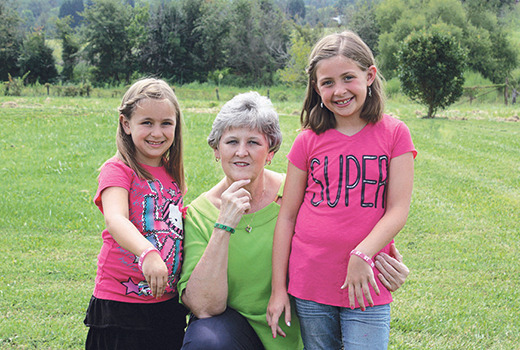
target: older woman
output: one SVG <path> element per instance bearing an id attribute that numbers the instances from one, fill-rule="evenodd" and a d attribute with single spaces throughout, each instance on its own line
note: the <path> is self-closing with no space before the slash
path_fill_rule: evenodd
<path id="1" fill-rule="evenodd" d="M 265 169 L 280 146 L 282 138 L 277 115 L 269 100 L 255 92 L 238 95 L 225 104 L 213 123 L 213 128 L 208 138 L 209 145 L 213 148 L 216 159 L 221 162 L 225 177 L 209 191 L 202 194 L 191 203 L 185 223 L 184 259 L 181 279 L 178 286 L 182 302 L 193 312 L 185 337 L 183 349 L 303 349 L 297 317 L 293 313 L 291 326 L 280 324 L 285 336 L 274 339 L 266 320 L 266 310 L 271 292 L 271 266 L 273 234 L 283 191 L 284 175 Z M 409 270 L 396 259 L 386 256 L 379 261 L 382 282 L 391 290 L 397 289 L 404 281 Z"/>

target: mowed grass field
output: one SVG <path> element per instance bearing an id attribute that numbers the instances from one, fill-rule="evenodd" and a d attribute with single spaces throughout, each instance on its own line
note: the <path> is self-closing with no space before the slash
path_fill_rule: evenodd
<path id="1" fill-rule="evenodd" d="M 497 105 L 459 105 L 440 113 L 437 119 L 422 119 L 424 108 L 408 102 L 390 100 L 387 107 L 388 112 L 401 118 L 410 128 L 418 153 L 415 163 L 415 181 L 412 207 L 407 225 L 395 240 L 411 272 L 406 284 L 394 294 L 390 349 L 519 349 L 520 344 L 520 128 L 518 107 Z M 116 110 L 121 98 L 1 97 L 0 102 L 0 340 L 0 349 L 78 349 L 83 347 L 87 330 L 82 322 L 94 284 L 96 264 L 104 222 L 101 214 L 91 201 L 97 186 L 97 169 L 115 153 Z M 245 90 L 222 90 L 219 102 L 213 91 L 199 92 L 181 88 L 176 89 L 184 115 L 185 166 L 189 190 L 186 203 L 217 182 L 222 174 L 206 141 L 213 120 L 221 105 L 234 94 Z M 285 157 L 297 132 L 303 92 L 270 91 L 273 102 L 279 112 L 284 141 L 270 168 L 283 173 L 286 167 Z"/>

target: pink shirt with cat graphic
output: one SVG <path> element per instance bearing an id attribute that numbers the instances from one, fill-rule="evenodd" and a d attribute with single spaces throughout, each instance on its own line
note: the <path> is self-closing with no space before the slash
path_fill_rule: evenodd
<path id="1" fill-rule="evenodd" d="M 103 243 L 98 259 L 98 267 L 95 286 L 93 294 L 96 298 L 117 301 L 135 303 L 153 303 L 167 300 L 177 296 L 176 287 L 181 269 L 184 232 L 182 220 L 183 196 L 178 186 L 163 167 L 154 167 L 142 165 L 156 180 L 150 181 L 140 179 L 133 170 L 115 157 L 110 159 L 103 165 L 98 179 L 99 185 L 94 201 L 102 213 L 101 191 L 109 187 L 120 187 L 128 190 L 129 198 L 129 219 L 135 226 L 159 251 L 167 266 L 169 275 L 165 294 L 159 300 L 152 296 L 150 288 L 138 266 L 138 257 L 120 246 L 106 229 L 102 233 Z"/>
<path id="2" fill-rule="evenodd" d="M 345 281 L 350 252 L 367 236 L 385 213 L 388 167 L 393 158 L 408 152 L 416 153 L 408 127 L 403 122 L 385 114 L 382 120 L 374 124 L 368 124 L 359 132 L 352 136 L 347 136 L 334 129 L 330 129 L 319 135 L 310 130 L 305 130 L 298 135 L 287 157 L 294 166 L 307 172 L 308 178 L 304 198 L 297 217 L 289 264 L 289 294 L 299 298 L 333 306 L 349 307 L 348 290 L 340 288 Z M 392 300 L 391 293 L 376 279 L 381 293 L 378 297 L 371 287 L 372 298 L 375 305 L 389 304 Z M 389 245 L 381 251 L 389 253 Z M 377 271 L 374 267 L 374 275 Z"/>

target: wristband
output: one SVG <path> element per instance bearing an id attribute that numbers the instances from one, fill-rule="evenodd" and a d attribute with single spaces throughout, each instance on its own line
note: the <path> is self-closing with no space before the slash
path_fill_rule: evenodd
<path id="1" fill-rule="evenodd" d="M 145 258 L 150 252 L 155 251 L 160 252 L 154 247 L 150 247 L 146 249 L 145 249 L 140 256 L 138 262 L 138 267 L 141 272 L 142 272 L 142 265 L 143 263 Z"/>
<path id="2" fill-rule="evenodd" d="M 355 249 L 351 251 L 350 256 L 355 255 L 359 257 L 369 264 L 373 269 L 375 267 L 373 260 L 368 256 L 362 252 L 358 250 Z"/>
<path id="3" fill-rule="evenodd" d="M 231 234 L 235 233 L 235 229 L 233 228 L 219 223 L 215 223 L 214 227 L 217 228 L 222 229 L 231 233 Z"/>

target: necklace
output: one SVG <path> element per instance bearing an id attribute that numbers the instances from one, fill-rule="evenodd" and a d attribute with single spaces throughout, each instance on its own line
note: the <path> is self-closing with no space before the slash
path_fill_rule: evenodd
<path id="1" fill-rule="evenodd" d="M 254 219 L 256 212 L 254 213 L 253 214 L 252 218 L 249 223 L 245 228 L 245 230 L 248 234 L 249 233 L 252 231 L 252 227 L 251 225 Z"/>
<path id="2" fill-rule="evenodd" d="M 253 214 L 251 219 L 249 223 L 245 228 L 245 230 L 248 234 L 249 233 L 252 231 L 253 227 L 251 226 L 257 211 L 256 210 Z M 265 187 L 263 188 L 262 194 L 260 198 L 259 202 L 260 204 L 262 200 L 265 192 Z M 260 207 L 259 211 L 261 209 Z"/>

